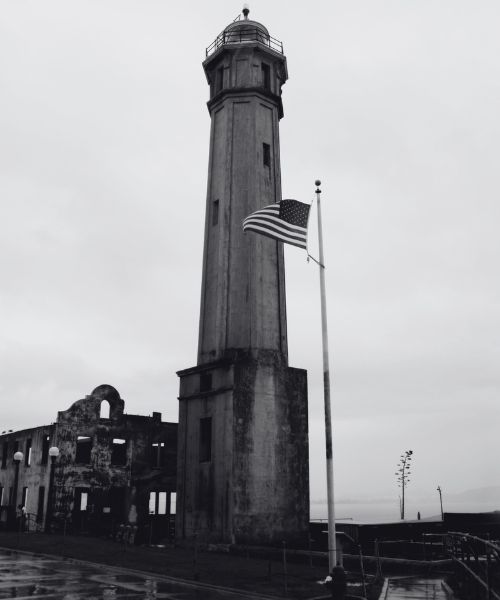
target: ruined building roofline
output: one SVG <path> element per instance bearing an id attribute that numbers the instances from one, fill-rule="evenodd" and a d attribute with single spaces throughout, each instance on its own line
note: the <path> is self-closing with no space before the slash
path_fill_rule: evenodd
<path id="1" fill-rule="evenodd" d="M 165 421 L 161 419 L 161 415 L 159 419 L 154 419 L 156 418 L 152 415 L 141 415 L 135 414 L 123 413 L 123 417 L 129 418 L 135 420 L 146 420 L 144 419 L 151 420 L 164 424 L 168 424 L 177 425 L 177 422 L 173 421 Z"/>
<path id="2" fill-rule="evenodd" d="M 26 435 L 29 432 L 33 432 L 37 431 L 41 429 L 49 429 L 55 426 L 55 421 L 53 423 L 21 429 L 22 430 L 5 431 L 4 433 L 0 433 L 0 440 L 4 438 L 10 437 L 14 437 L 22 435 Z"/>

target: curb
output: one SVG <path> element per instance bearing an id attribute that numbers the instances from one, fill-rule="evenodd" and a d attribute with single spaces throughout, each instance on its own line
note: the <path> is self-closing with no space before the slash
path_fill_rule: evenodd
<path id="1" fill-rule="evenodd" d="M 441 583 L 441 586 L 445 593 L 447 597 L 451 599 L 455 598 L 454 592 L 453 591 L 449 585 L 443 580 Z"/>
<path id="2" fill-rule="evenodd" d="M 379 600 L 385 600 L 388 592 L 389 578 L 385 578 L 384 580 L 384 584 L 382 588 L 379 596 Z"/>

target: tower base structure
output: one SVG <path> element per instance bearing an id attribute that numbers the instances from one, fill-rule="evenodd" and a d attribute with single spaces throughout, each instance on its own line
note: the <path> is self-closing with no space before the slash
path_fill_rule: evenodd
<path id="1" fill-rule="evenodd" d="M 197 540 L 215 543 L 268 545 L 285 541 L 290 544 L 305 545 L 308 539 L 309 513 L 307 371 L 288 367 L 281 353 L 261 350 L 253 353 L 236 352 L 224 359 L 177 372 L 180 378 L 176 536 L 179 541 Z"/>

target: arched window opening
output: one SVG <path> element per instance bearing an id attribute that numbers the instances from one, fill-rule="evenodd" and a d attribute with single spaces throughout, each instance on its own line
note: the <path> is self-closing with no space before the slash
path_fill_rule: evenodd
<path id="1" fill-rule="evenodd" d="M 100 408 L 100 418 L 103 419 L 109 419 L 110 413 L 110 405 L 108 401 L 104 399 L 101 403 Z"/>

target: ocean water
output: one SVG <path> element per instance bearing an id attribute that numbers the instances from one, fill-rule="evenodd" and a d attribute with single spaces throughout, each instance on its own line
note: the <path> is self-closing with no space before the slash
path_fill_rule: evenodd
<path id="1" fill-rule="evenodd" d="M 399 502 L 397 498 L 393 502 L 389 500 L 372 502 L 368 501 L 352 502 L 344 502 L 340 501 L 335 503 L 335 517 L 337 521 L 351 521 L 365 523 L 389 522 L 400 521 L 400 515 Z M 476 502 L 455 500 L 446 502 L 443 498 L 443 512 L 481 512 L 500 511 L 500 503 L 493 501 Z M 405 508 L 405 519 L 412 520 L 417 519 L 419 511 L 421 519 L 440 518 L 439 497 L 436 502 L 415 501 L 408 499 Z M 312 501 L 310 511 L 312 520 L 320 519 L 327 520 L 327 502 Z"/>

